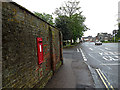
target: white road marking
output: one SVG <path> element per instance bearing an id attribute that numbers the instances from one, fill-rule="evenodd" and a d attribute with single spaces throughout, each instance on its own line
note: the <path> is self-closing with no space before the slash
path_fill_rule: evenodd
<path id="1" fill-rule="evenodd" d="M 85 57 L 85 56 L 82 52 L 82 56 Z"/>
<path id="2" fill-rule="evenodd" d="M 103 58 L 103 59 L 108 61 L 108 59 L 104 57 Z"/>
<path id="3" fill-rule="evenodd" d="M 104 54 L 100 52 L 99 54 L 102 55 Z"/>
<path id="4" fill-rule="evenodd" d="M 119 63 L 109 63 L 105 64 L 103 63 L 99 65 L 120 65 Z"/>
<path id="5" fill-rule="evenodd" d="M 112 52 L 108 52 L 110 53 L 109 54 L 114 55 L 116 54 Z"/>
<path id="6" fill-rule="evenodd" d="M 79 49 L 77 47 L 77 52 L 79 52 Z"/>
<path id="7" fill-rule="evenodd" d="M 85 55 L 84 57 L 83 55 L 83 59 L 86 59 Z"/>
<path id="8" fill-rule="evenodd" d="M 99 62 L 102 63 L 101 61 L 100 61 L 90 54 L 88 55 L 90 56 Z M 109 70 L 112 70 L 110 67 L 106 66 Z M 103 57 L 105 60 L 109 61 L 107 58 Z"/>
<path id="9" fill-rule="evenodd" d="M 108 56 L 110 58 L 110 62 L 111 61 L 115 59 L 110 56 Z"/>
<path id="10" fill-rule="evenodd" d="M 80 49 L 80 50 L 82 54 L 84 61 L 88 61 L 87 60 L 81 48 Z"/>
<path id="11" fill-rule="evenodd" d="M 84 59 L 84 61 L 87 61 L 87 59 Z"/>
<path id="12" fill-rule="evenodd" d="M 109 48 L 105 48 L 107 50 L 111 50 Z"/>
<path id="13" fill-rule="evenodd" d="M 114 57 L 119 58 L 118 56 L 114 56 Z"/>
<path id="14" fill-rule="evenodd" d="M 110 55 L 106 52 L 104 52 L 105 55 Z"/>
<path id="15" fill-rule="evenodd" d="M 114 59 L 113 57 L 113 61 L 118 61 L 118 59 Z"/>
<path id="16" fill-rule="evenodd" d="M 82 49 L 80 48 L 81 53 L 83 53 Z"/>
<path id="17" fill-rule="evenodd" d="M 113 52 L 117 54 L 119 53 L 117 52 Z"/>
<path id="18" fill-rule="evenodd" d="M 88 55 L 93 58 L 99 62 L 102 63 L 101 61 L 100 61 L 90 54 Z"/>
<path id="19" fill-rule="evenodd" d="M 118 61 L 118 59 L 116 59 L 110 56 L 103 56 L 103 59 L 107 61 Z"/>
<path id="20" fill-rule="evenodd" d="M 103 56 L 103 59 L 107 61 L 118 61 L 118 57 L 119 58 L 117 54 L 116 56 L 117 52 L 99 52 L 99 55 Z"/>
<path id="21" fill-rule="evenodd" d="M 105 50 L 101 49 L 99 50 L 103 51 Z"/>
<path id="22" fill-rule="evenodd" d="M 117 55 L 113 52 L 99 52 L 100 55 Z"/>
<path id="23" fill-rule="evenodd" d="M 92 47 L 91 49 L 90 47 L 89 49 L 93 51 Z"/>

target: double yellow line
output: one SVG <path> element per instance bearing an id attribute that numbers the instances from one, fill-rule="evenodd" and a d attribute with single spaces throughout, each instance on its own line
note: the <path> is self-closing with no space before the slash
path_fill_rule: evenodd
<path id="1" fill-rule="evenodd" d="M 107 79 L 100 69 L 96 69 L 96 70 L 102 81 L 107 89 L 108 90 L 111 88 L 113 90 L 114 90 L 113 86 L 109 83 Z"/>

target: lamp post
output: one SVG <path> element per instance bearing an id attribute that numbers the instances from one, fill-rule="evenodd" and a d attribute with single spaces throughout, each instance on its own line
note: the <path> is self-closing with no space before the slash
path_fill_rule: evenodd
<path id="1" fill-rule="evenodd" d="M 115 41 L 115 33 L 114 35 L 114 43 Z"/>
<path id="2" fill-rule="evenodd" d="M 115 43 L 115 38 L 117 37 L 115 37 L 117 33 L 114 33 L 114 41 Z"/>
<path id="3" fill-rule="evenodd" d="M 113 30 L 114 41 L 115 43 L 115 37 L 118 31 L 119 30 Z"/>

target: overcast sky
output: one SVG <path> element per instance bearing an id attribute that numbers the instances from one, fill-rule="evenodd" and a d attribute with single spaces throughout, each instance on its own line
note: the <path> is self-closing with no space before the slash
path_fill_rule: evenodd
<path id="1" fill-rule="evenodd" d="M 117 22 L 118 16 L 118 1 L 120 1 L 120 0 L 79 0 L 80 2 L 81 11 L 83 11 L 82 15 L 83 14 L 86 17 L 85 26 L 86 24 L 89 29 L 90 27 L 90 30 L 85 32 L 84 36 L 89 36 L 87 35 L 96 36 L 98 32 L 99 33 L 103 32 L 112 33 L 112 32 L 114 29 L 118 29 L 117 23 L 119 22 Z M 68 1 L 66 0 L 11 0 L 14 1 L 21 5 L 27 9 L 32 12 L 34 11 L 42 13 L 45 12 L 43 13 L 52 14 L 55 10 L 55 9 L 61 6 L 64 2 L 64 1 Z"/>

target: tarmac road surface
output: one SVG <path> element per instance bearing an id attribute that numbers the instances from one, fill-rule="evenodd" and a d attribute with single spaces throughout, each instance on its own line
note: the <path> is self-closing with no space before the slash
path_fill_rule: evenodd
<path id="1" fill-rule="evenodd" d="M 119 74 L 120 70 L 120 61 L 119 56 L 120 58 L 120 51 L 119 53 L 118 48 L 120 48 L 120 44 L 119 46 L 118 43 L 103 43 L 103 45 L 95 45 L 94 43 L 90 42 L 86 42 L 80 45 L 79 46 L 76 50 L 78 53 L 82 53 L 82 56 L 84 60 L 88 65 L 90 69 L 95 83 L 95 87 L 98 88 L 107 88 L 107 89 L 111 88 L 113 90 L 117 88 L 120 88 L 120 78 Z"/>

